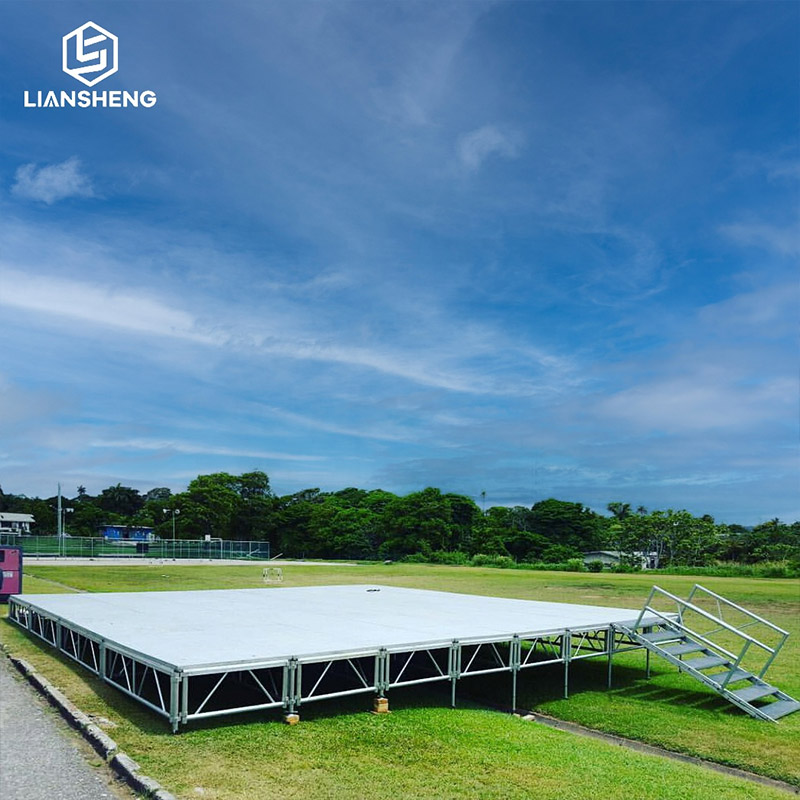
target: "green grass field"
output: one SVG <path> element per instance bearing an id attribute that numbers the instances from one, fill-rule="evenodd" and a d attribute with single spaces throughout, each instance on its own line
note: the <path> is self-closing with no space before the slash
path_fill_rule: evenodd
<path id="1" fill-rule="evenodd" d="M 505 705 L 510 702 L 510 676 L 504 675 L 461 681 L 459 709 L 450 710 L 448 689 L 391 691 L 393 714 L 382 718 L 365 713 L 371 701 L 367 696 L 303 706 L 301 725 L 287 728 L 275 712 L 220 718 L 173 736 L 164 721 L 5 621 L 0 627 L 0 638 L 11 651 L 28 659 L 83 709 L 114 721 L 113 737 L 143 768 L 181 798 L 201 797 L 228 800 L 268 796 L 358 798 L 596 798 L 764 798 L 786 796 L 782 792 L 704 770 L 557 731 L 486 709 L 482 703 Z M 570 700 L 561 699 L 562 668 L 540 667 L 520 673 L 518 706 L 752 771 L 800 785 L 800 713 L 773 725 L 753 720 L 673 668 L 654 659 L 651 680 L 645 680 L 643 653 L 615 657 L 615 686 L 610 692 L 605 689 L 606 664 L 603 658 L 572 664 Z M 285 566 L 283 586 L 342 583 L 375 583 L 510 597 L 638 608 L 653 585 L 650 575 L 520 572 L 488 569 L 395 564 L 362 566 Z M 262 587 L 261 566 L 189 566 L 185 565 L 65 567 L 27 563 L 25 592 L 69 591 L 140 591 Z M 768 677 L 793 696 L 800 696 L 800 581 L 733 578 L 705 579 L 704 584 L 793 632 Z M 696 579 L 679 576 L 658 576 L 661 586 L 684 597 Z"/>

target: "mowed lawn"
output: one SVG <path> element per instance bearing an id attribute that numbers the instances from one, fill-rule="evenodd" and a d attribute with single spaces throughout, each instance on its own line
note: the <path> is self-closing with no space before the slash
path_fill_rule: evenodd
<path id="1" fill-rule="evenodd" d="M 595 798 L 762 798 L 787 796 L 777 790 L 547 728 L 481 707 L 483 703 L 510 704 L 510 676 L 462 680 L 458 710 L 449 709 L 449 687 L 393 690 L 390 697 L 394 713 L 384 718 L 365 713 L 371 702 L 368 695 L 302 707 L 300 726 L 286 727 L 275 712 L 226 717 L 193 726 L 173 737 L 164 721 L 5 621 L 0 627 L 0 637 L 10 651 L 28 659 L 88 713 L 106 717 L 116 725 L 110 733 L 143 768 L 181 798 L 327 797 L 342 798 Z M 774 725 L 753 720 L 665 663 L 653 659 L 651 680 L 646 680 L 642 652 L 615 657 L 615 686 L 607 692 L 605 658 L 571 664 L 571 698 L 562 700 L 562 666 L 533 668 L 520 674 L 518 706 L 734 766 L 800 785 L 800 712 Z M 654 579 L 649 575 L 554 573 L 397 564 L 348 566 L 284 566 L 284 586 L 372 583 L 510 597 L 637 608 L 646 597 Z M 27 563 L 25 592 L 69 591 L 131 591 L 263 587 L 260 565 L 181 565 L 177 562 L 152 565 L 65 567 Z M 793 696 L 800 696 L 800 581 L 710 578 L 700 582 L 790 630 L 793 634 L 767 677 Z M 685 597 L 696 578 L 658 575 L 660 586 Z"/>

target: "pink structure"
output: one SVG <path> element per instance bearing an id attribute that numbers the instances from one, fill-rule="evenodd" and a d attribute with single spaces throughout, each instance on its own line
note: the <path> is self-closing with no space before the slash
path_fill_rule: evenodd
<path id="1" fill-rule="evenodd" d="M 0 547 L 0 601 L 6 601 L 10 595 L 22 593 L 22 549 L 18 547 Z"/>

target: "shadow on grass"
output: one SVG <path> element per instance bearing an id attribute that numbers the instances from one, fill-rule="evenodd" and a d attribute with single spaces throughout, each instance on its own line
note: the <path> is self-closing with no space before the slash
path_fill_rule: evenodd
<path id="1" fill-rule="evenodd" d="M 696 690 L 686 677 L 686 688 L 658 686 L 645 678 L 644 664 L 629 663 L 635 660 L 628 655 L 626 662 L 614 662 L 612 689 L 607 689 L 607 663 L 604 657 L 571 663 L 569 678 L 569 697 L 601 692 L 617 698 L 717 711 L 736 712 L 732 706 L 709 690 Z M 72 680 L 97 696 L 112 714 L 124 719 L 139 733 L 159 737 L 173 737 L 169 722 L 132 699 L 53 647 L 4 619 L 1 624 L 14 633 L 19 634 L 40 653 L 51 658 L 70 674 Z M 516 708 L 533 710 L 563 698 L 564 682 L 564 664 L 548 664 L 521 670 L 518 677 Z M 464 708 L 510 709 L 512 702 L 512 678 L 508 672 L 482 676 L 462 676 L 457 685 L 457 706 Z M 388 692 L 392 709 L 445 708 L 450 707 L 451 689 L 449 679 L 421 686 L 395 687 Z M 331 698 L 302 704 L 300 711 L 303 720 L 310 721 L 363 714 L 372 710 L 373 693 L 366 692 L 343 698 Z M 275 708 L 192 721 L 180 730 L 188 732 L 225 728 L 231 725 L 248 726 L 280 721 L 283 709 Z M 664 671 L 654 671 L 654 676 L 664 677 Z"/>

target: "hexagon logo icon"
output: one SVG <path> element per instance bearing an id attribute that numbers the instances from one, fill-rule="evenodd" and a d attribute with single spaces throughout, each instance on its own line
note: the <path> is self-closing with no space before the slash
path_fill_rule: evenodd
<path id="1" fill-rule="evenodd" d="M 118 71 L 118 37 L 93 22 L 90 21 L 63 36 L 63 58 L 62 67 L 64 72 L 91 87 Z"/>

